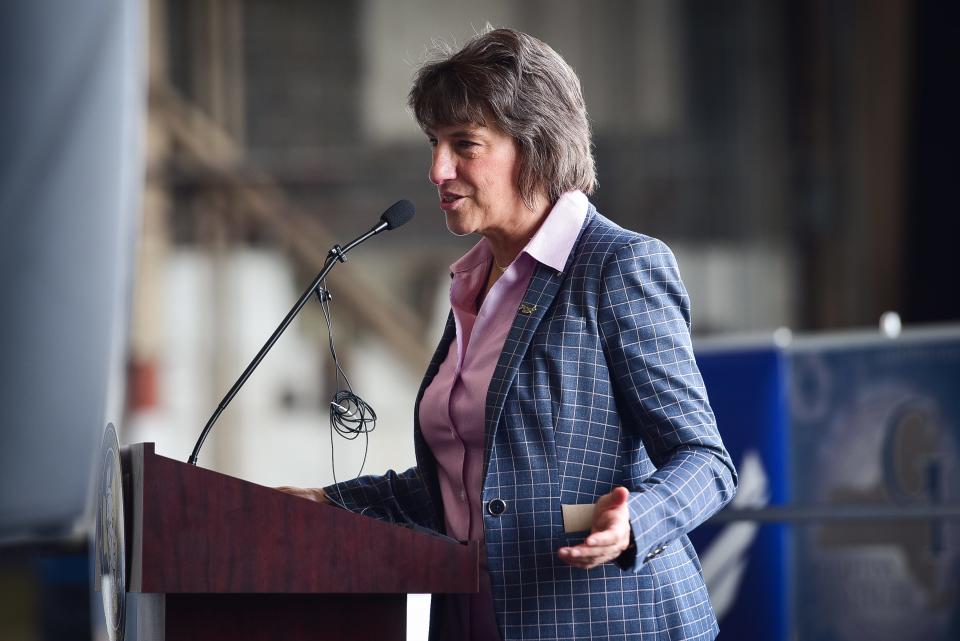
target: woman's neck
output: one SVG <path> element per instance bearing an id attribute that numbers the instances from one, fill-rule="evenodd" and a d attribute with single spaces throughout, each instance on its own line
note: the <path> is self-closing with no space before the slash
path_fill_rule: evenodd
<path id="1" fill-rule="evenodd" d="M 535 199 L 533 211 L 525 206 L 510 219 L 510 227 L 488 230 L 483 233 L 489 244 L 493 257 L 495 267 L 504 268 L 511 264 L 516 257 L 537 231 L 550 212 L 551 206 L 545 196 L 541 196 Z"/>

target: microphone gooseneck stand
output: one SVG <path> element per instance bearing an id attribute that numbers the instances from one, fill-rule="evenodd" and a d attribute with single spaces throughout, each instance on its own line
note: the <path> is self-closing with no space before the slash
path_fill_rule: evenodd
<path id="1" fill-rule="evenodd" d="M 346 253 L 371 237 L 385 230 L 393 229 L 407 222 L 413 214 L 413 205 L 407 201 L 399 201 L 384 213 L 380 223 L 364 234 L 342 247 L 335 245 L 329 252 L 324 266 L 312 283 L 304 292 L 238 379 L 220 402 L 203 429 L 187 462 L 196 466 L 200 450 L 214 424 L 262 360 L 314 293 L 321 297 L 327 293 L 319 286 L 337 262 L 344 262 Z"/>

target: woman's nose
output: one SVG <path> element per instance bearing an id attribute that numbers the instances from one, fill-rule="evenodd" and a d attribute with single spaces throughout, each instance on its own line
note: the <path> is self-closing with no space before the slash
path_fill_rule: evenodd
<path id="1" fill-rule="evenodd" d="M 456 175 L 455 163 L 450 153 L 442 149 L 439 146 L 434 148 L 431 165 L 429 173 L 429 178 L 432 183 L 439 186 L 446 181 L 453 179 Z"/>

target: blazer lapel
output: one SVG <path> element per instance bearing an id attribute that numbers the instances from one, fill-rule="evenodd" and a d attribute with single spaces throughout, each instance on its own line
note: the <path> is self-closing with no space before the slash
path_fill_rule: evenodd
<path id="1" fill-rule="evenodd" d="M 429 364 L 419 388 L 416 402 L 418 403 L 427 387 L 432 381 L 444 360 L 446 359 L 451 343 L 456 338 L 456 326 L 452 310 L 448 314 L 448 315 L 442 336 Z"/>
<path id="2" fill-rule="evenodd" d="M 538 263 L 509 331 L 488 388 L 485 411 L 485 455 L 483 476 L 485 480 L 491 456 L 493 440 L 503 410 L 506 397 L 515 379 L 520 362 L 528 348 L 534 333 L 550 307 L 579 250 L 580 243 L 585 230 L 594 217 L 595 209 L 591 203 L 562 273 L 549 266 Z"/>
<path id="3" fill-rule="evenodd" d="M 414 406 L 414 441 L 415 453 L 419 469 L 433 503 L 439 531 L 445 532 L 442 501 L 437 471 L 436 461 L 422 434 L 419 417 L 419 407 L 426 389 L 435 377 L 449 350 L 451 341 L 455 339 L 456 327 L 452 311 L 448 315 L 442 338 L 429 364 L 418 391 Z"/>
<path id="4" fill-rule="evenodd" d="M 530 343 L 534 332 L 546 314 L 558 291 L 563 278 L 563 274 L 548 266 L 538 263 L 509 331 L 489 385 L 486 401 L 485 416 L 485 454 L 484 477 L 490 460 L 491 450 L 496 428 L 503 410 L 505 400 L 515 378 L 520 362 Z"/>

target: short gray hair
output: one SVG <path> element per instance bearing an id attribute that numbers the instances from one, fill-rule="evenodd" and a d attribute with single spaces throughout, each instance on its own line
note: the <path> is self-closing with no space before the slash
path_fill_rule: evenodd
<path id="1" fill-rule="evenodd" d="M 481 33 L 470 40 L 458 51 L 437 47 L 439 58 L 423 65 L 416 74 L 407 100 L 420 127 L 426 130 L 442 126 L 468 124 L 488 126 L 487 120 L 518 141 L 520 151 L 519 191 L 528 207 L 532 207 L 534 194 L 542 188 L 551 203 L 555 203 L 564 192 L 577 189 L 589 194 L 595 190 L 596 178 L 589 123 L 579 80 L 572 68 L 547 44 L 523 32 L 501 28 Z"/>

